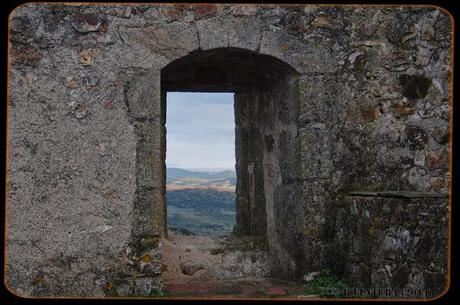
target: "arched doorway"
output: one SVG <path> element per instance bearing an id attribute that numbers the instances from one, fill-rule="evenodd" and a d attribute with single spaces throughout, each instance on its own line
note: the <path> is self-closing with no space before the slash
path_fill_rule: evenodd
<path id="1" fill-rule="evenodd" d="M 290 204 L 283 199 L 291 184 L 297 177 L 297 131 L 298 102 L 297 87 L 297 72 L 289 65 L 273 57 L 238 48 L 220 48 L 203 51 L 198 50 L 174 61 L 161 70 L 161 114 L 162 120 L 161 151 L 165 159 L 166 131 L 167 92 L 234 92 L 236 168 L 237 181 L 236 190 L 236 225 L 233 232 L 235 236 L 256 236 L 267 240 L 270 269 L 278 277 L 286 277 L 290 272 L 291 266 L 284 266 L 281 262 L 289 254 L 285 252 L 282 238 L 279 238 L 277 228 L 282 227 L 284 231 L 291 225 L 284 220 Z M 163 203 L 164 218 L 163 219 L 165 235 L 167 235 L 166 212 L 167 214 L 166 199 Z M 162 193 L 166 193 L 166 186 L 163 182 Z M 163 176 L 166 166 L 162 164 Z"/>
<path id="2" fill-rule="evenodd" d="M 270 226 L 274 225 L 273 206 L 274 188 L 294 174 L 281 173 L 279 163 L 287 163 L 296 161 L 289 158 L 294 147 L 280 147 L 297 136 L 296 123 L 297 114 L 296 83 L 296 71 L 287 64 L 273 57 L 238 48 L 220 48 L 204 51 L 195 51 L 171 63 L 161 71 L 162 117 L 166 116 L 166 91 L 235 92 L 236 150 L 237 190 L 236 206 L 237 210 L 237 221 L 235 232 L 238 235 L 266 234 Z M 167 140 L 164 132 L 162 144 Z"/>

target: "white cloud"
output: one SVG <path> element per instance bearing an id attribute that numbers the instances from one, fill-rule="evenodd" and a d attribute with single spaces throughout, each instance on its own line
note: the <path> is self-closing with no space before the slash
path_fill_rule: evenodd
<path id="1" fill-rule="evenodd" d="M 167 94 L 167 150 L 166 154 L 168 166 L 188 168 L 234 168 L 235 163 L 233 94 L 225 93 L 174 93 Z"/>

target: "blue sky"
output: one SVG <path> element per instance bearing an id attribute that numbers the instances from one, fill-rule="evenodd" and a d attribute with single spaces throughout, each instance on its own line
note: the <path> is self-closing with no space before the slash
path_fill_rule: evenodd
<path id="1" fill-rule="evenodd" d="M 235 151 L 233 93 L 209 93 L 167 92 L 167 141 L 166 162 L 168 167 L 178 167 L 188 169 L 234 169 L 235 163 Z"/>

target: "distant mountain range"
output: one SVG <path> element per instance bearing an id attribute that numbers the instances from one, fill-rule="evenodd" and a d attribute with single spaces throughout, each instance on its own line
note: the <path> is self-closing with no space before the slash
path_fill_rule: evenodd
<path id="1" fill-rule="evenodd" d="M 236 183 L 236 174 L 234 171 L 228 170 L 216 172 L 192 171 L 179 168 L 169 167 L 167 169 L 167 178 L 166 182 L 169 183 L 175 181 L 179 179 L 188 178 L 196 178 L 208 180 L 210 182 L 217 182 L 225 180 L 235 181 L 233 182 Z"/>

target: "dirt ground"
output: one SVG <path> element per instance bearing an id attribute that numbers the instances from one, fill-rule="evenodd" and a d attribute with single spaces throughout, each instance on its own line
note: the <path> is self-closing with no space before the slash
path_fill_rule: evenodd
<path id="1" fill-rule="evenodd" d="M 213 297 L 225 296 L 238 298 L 243 297 L 293 297 L 297 298 L 302 295 L 302 289 L 298 284 L 269 278 L 267 257 L 265 252 L 257 249 L 241 250 L 234 247 L 235 239 L 228 236 L 219 237 L 215 236 L 187 236 L 171 234 L 163 243 L 163 255 L 164 271 L 162 277 L 165 291 L 169 296 L 192 297 Z"/>

